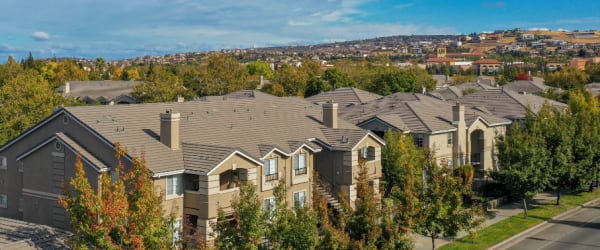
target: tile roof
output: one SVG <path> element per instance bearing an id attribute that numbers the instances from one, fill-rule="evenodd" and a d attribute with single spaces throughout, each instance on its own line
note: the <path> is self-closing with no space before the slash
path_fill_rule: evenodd
<path id="1" fill-rule="evenodd" d="M 155 174 L 173 171 L 180 171 L 187 167 L 204 172 L 213 166 L 217 159 L 237 148 L 255 159 L 260 159 L 275 148 L 286 153 L 294 152 L 301 143 L 313 138 L 318 138 L 327 143 L 336 143 L 336 141 L 328 141 L 322 126 L 322 108 L 299 98 L 282 98 L 255 91 L 243 91 L 222 97 L 209 97 L 194 101 L 179 103 L 160 103 L 105 106 L 90 106 L 68 107 L 64 109 L 82 123 L 88 126 L 110 143 L 120 142 L 123 146 L 135 154 L 144 151 L 148 166 Z M 180 137 L 182 145 L 181 150 L 172 150 L 159 141 L 160 127 L 159 113 L 169 110 L 180 113 Z M 340 119 L 337 127 L 363 135 L 369 133 L 352 124 Z M 194 154 L 201 153 L 209 154 L 207 159 L 195 158 Z M 208 149 L 206 145 L 216 146 L 215 149 Z M 313 147 L 320 149 L 317 145 L 306 142 Z M 252 96 L 246 94 L 252 92 Z"/>
<path id="2" fill-rule="evenodd" d="M 323 103 L 332 100 L 332 99 L 339 104 L 340 107 L 344 107 L 353 104 L 355 105 L 368 102 L 382 97 L 380 95 L 359 89 L 348 87 L 338 88 L 332 91 L 329 91 L 305 98 L 308 101 L 314 103 Z"/>
<path id="3" fill-rule="evenodd" d="M 64 93 L 65 86 L 61 86 L 59 89 L 64 95 L 74 97 L 89 97 L 94 99 L 102 97 L 113 100 L 117 97 L 121 95 L 125 95 L 129 96 L 133 89 L 133 87 L 140 81 L 121 81 L 105 80 L 103 81 L 69 81 L 69 93 Z"/>
<path id="4" fill-rule="evenodd" d="M 70 232 L 47 226 L 23 221 L 0 217 L 0 249 L 69 249 L 68 242 L 69 238 L 73 235 Z"/>
<path id="5" fill-rule="evenodd" d="M 425 95 L 412 93 L 397 93 L 373 101 L 365 104 L 347 107 L 341 110 L 341 117 L 356 124 L 361 124 L 374 119 L 379 119 L 405 132 L 418 133 L 425 133 L 432 134 L 455 130 L 456 128 L 452 123 L 452 107 L 455 103 L 446 102 L 439 99 Z M 483 119 L 489 124 L 502 124 L 509 123 L 510 121 L 494 115 L 485 113 L 480 110 L 472 109 L 465 109 L 465 120 L 468 126 L 479 118 Z"/>
<path id="6" fill-rule="evenodd" d="M 527 111 L 527 107 L 531 108 L 532 112 L 537 113 L 544 103 L 547 102 L 555 107 L 562 109 L 566 108 L 566 104 L 558 102 L 532 94 L 520 94 L 511 90 L 495 89 L 491 89 L 487 90 L 480 90 L 468 95 L 462 97 L 458 100 L 464 104 L 471 107 L 483 107 L 493 114 L 510 120 L 521 119 L 525 118 Z"/>

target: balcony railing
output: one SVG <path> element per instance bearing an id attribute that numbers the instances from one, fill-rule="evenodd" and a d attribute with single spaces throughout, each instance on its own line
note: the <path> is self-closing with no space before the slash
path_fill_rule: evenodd
<path id="1" fill-rule="evenodd" d="M 273 173 L 265 175 L 265 180 L 268 181 L 278 180 L 278 173 Z"/>
<path id="2" fill-rule="evenodd" d="M 295 175 L 303 175 L 307 173 L 307 168 L 305 167 L 306 168 L 301 168 L 295 169 Z"/>

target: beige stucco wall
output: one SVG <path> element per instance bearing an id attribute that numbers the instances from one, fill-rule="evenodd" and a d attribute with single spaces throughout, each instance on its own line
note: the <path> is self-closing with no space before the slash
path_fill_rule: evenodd
<path id="1" fill-rule="evenodd" d="M 497 136 L 505 134 L 506 130 L 506 126 L 501 126 L 489 127 L 484 123 L 480 120 L 476 120 L 472 125 L 467 128 L 467 152 L 468 162 L 473 161 L 469 158 L 471 157 L 472 147 L 471 134 L 476 131 L 479 130 L 483 131 L 483 161 L 482 163 L 485 171 L 494 170 L 498 170 L 495 166 L 494 160 L 496 152 L 495 142 Z"/>
<path id="2" fill-rule="evenodd" d="M 453 150 L 454 144 L 448 144 L 448 133 L 456 134 L 453 132 L 449 132 L 447 133 L 434 134 L 426 136 L 427 146 L 434 151 L 437 162 L 439 166 L 442 166 L 443 164 L 450 163 L 454 164 L 456 156 L 454 154 Z M 456 140 L 456 137 L 453 138 Z"/>

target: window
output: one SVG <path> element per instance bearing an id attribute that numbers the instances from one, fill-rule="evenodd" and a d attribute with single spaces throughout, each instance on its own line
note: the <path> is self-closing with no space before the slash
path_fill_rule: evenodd
<path id="1" fill-rule="evenodd" d="M 273 217 L 273 213 L 276 207 L 276 202 L 274 197 L 272 197 L 264 200 L 264 210 L 265 212 L 269 212 L 269 217 L 271 218 Z"/>
<path id="2" fill-rule="evenodd" d="M 367 147 L 364 147 L 360 149 L 360 157 L 363 159 L 367 159 L 368 157 L 368 151 Z"/>
<path id="3" fill-rule="evenodd" d="M 7 208 L 7 195 L 5 194 L 0 194 L 0 207 L 3 208 Z"/>
<path id="4" fill-rule="evenodd" d="M 298 175 L 302 175 L 307 173 L 306 162 L 306 154 L 299 154 L 294 156 L 294 164 L 295 174 Z"/>
<path id="5" fill-rule="evenodd" d="M 424 144 L 423 134 L 415 134 L 414 139 L 415 137 L 415 144 L 418 148 L 422 148 Z"/>
<path id="6" fill-rule="evenodd" d="M 299 192 L 295 192 L 294 195 L 294 206 L 297 207 L 304 207 L 305 205 L 305 191 L 301 191 Z"/>
<path id="7" fill-rule="evenodd" d="M 452 132 L 450 133 L 448 133 L 447 143 L 448 145 L 452 145 L 454 140 L 453 141 L 454 137 L 454 133 Z"/>
<path id="8" fill-rule="evenodd" d="M 365 159 L 371 161 L 371 160 L 375 160 L 375 149 L 374 147 L 366 146 L 368 147 L 364 147 L 359 150 L 359 158 L 361 159 Z"/>
<path id="9" fill-rule="evenodd" d="M 278 179 L 277 160 L 277 158 L 273 158 L 271 159 L 265 160 L 264 165 L 265 176 L 267 181 L 276 180 Z"/>
<path id="10" fill-rule="evenodd" d="M 178 174 L 180 175 L 177 175 L 167 176 L 167 181 L 166 190 L 167 190 L 166 194 L 167 196 L 172 195 L 181 195 L 182 193 L 182 175 Z"/>
<path id="11" fill-rule="evenodd" d="M 0 169 L 7 169 L 7 157 L 4 156 L 0 156 Z"/>

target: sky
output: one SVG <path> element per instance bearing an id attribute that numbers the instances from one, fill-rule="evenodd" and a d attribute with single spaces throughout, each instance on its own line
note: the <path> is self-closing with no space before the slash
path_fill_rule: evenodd
<path id="1" fill-rule="evenodd" d="M 155 0 L 0 0 L 0 62 L 5 62 L 10 54 L 18 60 L 26 58 L 30 51 L 35 58 L 73 57 L 94 59 L 100 57 L 109 60 L 131 58 L 147 55 L 160 55 L 183 52 L 290 45 L 304 45 L 398 35 L 464 34 L 518 28 L 526 30 L 539 28 L 573 30 L 600 29 L 600 0 L 515 0 L 493 1 L 459 0 L 450 1 L 420 0 L 409 1 L 397 0 Z"/>

